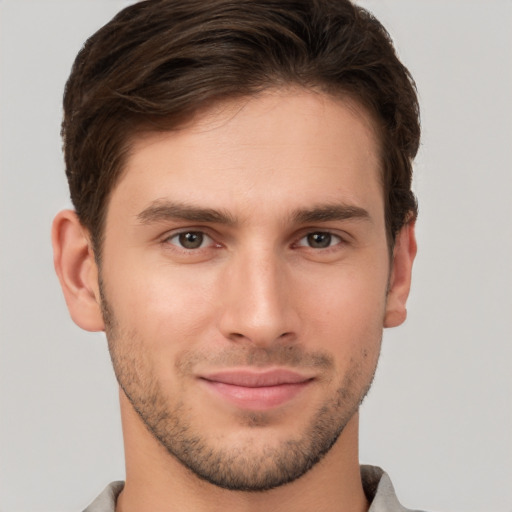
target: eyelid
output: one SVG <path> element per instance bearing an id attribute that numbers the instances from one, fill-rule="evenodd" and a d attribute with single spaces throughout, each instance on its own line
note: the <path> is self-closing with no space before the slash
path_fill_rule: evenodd
<path id="1" fill-rule="evenodd" d="M 309 247 L 305 244 L 299 245 L 299 242 L 306 238 L 308 236 L 316 233 L 327 234 L 334 238 L 338 239 L 337 243 L 324 249 L 324 250 L 332 248 L 340 244 L 348 244 L 353 241 L 353 237 L 348 233 L 335 228 L 325 227 L 308 227 L 303 229 L 302 229 L 293 237 L 294 239 L 293 245 L 301 247 Z"/>
<path id="2" fill-rule="evenodd" d="M 341 244 L 345 241 L 340 235 L 329 230 L 313 230 L 306 233 L 299 237 L 295 243 L 296 246 L 300 247 L 304 247 L 315 250 L 326 250 L 331 249 Z M 307 241 L 305 243 L 301 243 L 311 235 L 315 234 L 323 234 L 331 236 L 331 244 L 326 247 L 315 248 L 310 246 Z"/>
<path id="3" fill-rule="evenodd" d="M 222 245 L 217 242 L 212 234 L 209 233 L 208 230 L 203 227 L 195 227 L 191 226 L 193 227 L 179 228 L 166 232 L 160 239 L 161 243 L 165 245 L 170 245 L 179 250 L 186 252 L 190 252 L 203 250 L 212 247 L 219 247 Z M 187 233 L 196 233 L 201 234 L 204 238 L 209 239 L 209 242 L 206 244 L 199 247 L 194 249 L 190 249 L 183 247 L 178 243 L 171 242 L 172 239 Z"/>

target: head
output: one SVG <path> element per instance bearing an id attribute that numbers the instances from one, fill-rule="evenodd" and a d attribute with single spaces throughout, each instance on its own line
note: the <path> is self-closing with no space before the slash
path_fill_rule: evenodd
<path id="1" fill-rule="evenodd" d="M 73 204 L 81 223 L 90 231 L 97 258 L 101 255 L 101 243 L 109 196 L 121 176 L 132 142 L 138 133 L 157 130 L 166 131 L 176 129 L 206 106 L 231 98 L 249 97 L 262 91 L 291 85 L 321 91 L 334 97 L 351 99 L 363 107 L 371 117 L 378 135 L 387 232 L 390 249 L 400 228 L 417 216 L 417 205 L 411 189 L 412 162 L 419 145 L 419 110 L 413 82 L 407 70 L 398 59 L 386 30 L 371 14 L 347 1 L 315 0 L 265 1 L 243 0 L 235 2 L 222 0 L 180 2 L 165 0 L 140 1 L 125 9 L 87 41 L 76 60 L 66 87 L 62 130 L 67 174 Z"/>
<path id="2" fill-rule="evenodd" d="M 74 321 L 87 330 L 105 330 L 127 417 L 143 423 L 150 435 L 171 457 L 203 479 L 226 489 L 262 491 L 296 480 L 334 451 L 353 454 L 355 442 L 342 444 L 339 437 L 353 435 L 358 408 L 371 383 L 378 358 L 383 327 L 402 323 L 415 251 L 413 228 L 417 205 L 411 190 L 411 163 L 419 144 L 418 106 L 411 78 L 394 53 L 388 34 L 370 14 L 348 2 L 324 0 L 189 1 L 149 0 L 128 7 L 87 41 L 76 61 L 66 88 L 63 130 L 67 173 L 76 214 L 62 214 L 54 226 L 55 262 Z"/>

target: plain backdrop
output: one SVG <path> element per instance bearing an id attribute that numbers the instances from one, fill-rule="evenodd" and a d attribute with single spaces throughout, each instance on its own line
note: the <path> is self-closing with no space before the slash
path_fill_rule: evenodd
<path id="1" fill-rule="evenodd" d="M 417 81 L 422 108 L 423 142 L 416 166 L 415 189 L 421 202 L 418 229 L 419 249 L 407 324 L 385 333 L 382 357 L 374 386 L 361 412 L 361 461 L 383 466 L 390 474 L 401 500 L 407 506 L 442 512 L 511 512 L 512 504 L 512 1 L 500 0 L 375 0 L 360 2 L 372 10 L 392 34 L 401 57 Z M 109 481 L 124 478 L 124 466 L 116 387 L 103 335 L 81 332 L 69 318 L 52 265 L 49 228 L 55 212 L 69 205 L 59 138 L 63 87 L 73 59 L 84 40 L 129 1 L 117 0 L 0 0 L 0 128 L 1 132 L 0 217 L 0 512 L 52 512 L 82 510 Z"/>

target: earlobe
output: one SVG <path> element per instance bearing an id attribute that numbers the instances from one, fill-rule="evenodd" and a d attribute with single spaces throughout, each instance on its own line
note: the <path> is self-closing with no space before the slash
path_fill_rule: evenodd
<path id="1" fill-rule="evenodd" d="M 98 271 L 93 252 L 86 230 L 81 224 L 75 212 L 70 210 L 63 210 L 55 217 L 52 228 L 52 241 L 54 256 L 54 266 L 59 279 L 70 314 L 74 322 L 80 327 L 89 331 L 102 331 L 104 328 L 98 284 Z"/>
<path id="2" fill-rule="evenodd" d="M 384 327 L 395 327 L 402 324 L 405 321 L 407 314 L 406 304 L 410 289 L 413 262 L 417 251 L 417 246 L 415 236 L 415 226 L 413 220 L 402 228 L 396 237 L 387 299 L 386 312 L 384 320 Z"/>

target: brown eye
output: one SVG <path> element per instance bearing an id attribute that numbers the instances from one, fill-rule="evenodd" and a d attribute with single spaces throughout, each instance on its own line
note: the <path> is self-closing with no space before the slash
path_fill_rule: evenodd
<path id="1" fill-rule="evenodd" d="M 174 235 L 168 239 L 169 243 L 188 250 L 198 249 L 202 247 L 207 243 L 211 243 L 212 241 L 210 237 L 199 231 L 187 231 Z"/>
<path id="2" fill-rule="evenodd" d="M 312 233 L 307 236 L 308 245 L 313 248 L 328 248 L 331 244 L 332 237 L 330 233 L 316 232 L 318 233 Z"/>
<path id="3" fill-rule="evenodd" d="M 311 232 L 302 238 L 298 243 L 299 246 L 308 247 L 314 249 L 325 249 L 341 243 L 342 241 L 340 237 L 329 232 Z"/>

